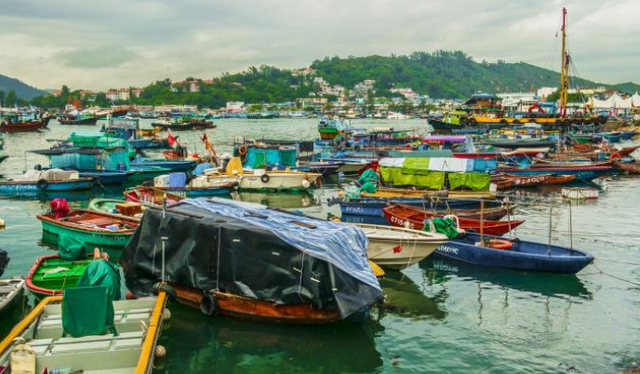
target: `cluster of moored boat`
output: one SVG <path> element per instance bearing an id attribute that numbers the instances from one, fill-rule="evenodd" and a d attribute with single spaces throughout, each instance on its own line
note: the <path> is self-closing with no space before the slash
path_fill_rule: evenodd
<path id="1" fill-rule="evenodd" d="M 169 130 L 164 158 L 139 157 L 135 151 L 149 135 L 158 140 L 158 133 L 143 135 L 136 119 L 110 119 L 100 133 L 73 133 L 49 149 L 35 152 L 50 158 L 50 166 L 38 166 L 13 180 L 0 182 L 0 193 L 6 196 L 38 196 L 46 192 L 51 208 L 36 217 L 42 224 L 43 242 L 57 249 L 58 253 L 37 258 L 25 278 L 0 282 L 0 308 L 10 308 L 26 289 L 41 301 L 0 345 L 0 367 L 19 365 L 16 357 L 27 357 L 35 372 L 65 368 L 88 371 L 148 372 L 161 349 L 155 350 L 168 298 L 194 307 L 208 315 L 219 314 L 261 321 L 312 324 L 364 319 L 373 305 L 384 298 L 378 279 L 386 272 L 407 268 L 430 256 L 441 256 L 477 265 L 575 275 L 595 259 L 580 249 L 517 239 L 511 232 L 526 222 L 515 217 L 517 206 L 498 192 L 512 189 L 585 182 L 610 174 L 635 172 L 636 164 L 630 156 L 637 146 L 616 148 L 604 143 L 582 145 L 555 138 L 553 145 L 514 137 L 504 147 L 468 136 L 425 135 L 416 130 L 377 129 L 370 132 L 345 128 L 315 141 L 235 139 L 232 154 L 218 155 L 204 133 L 205 154 L 190 154 Z M 318 188 L 335 174 L 343 186 L 330 200 L 328 205 L 339 205 L 341 214 L 326 221 L 294 212 L 233 200 L 234 190 L 301 193 Z M 92 183 L 113 184 L 138 176 L 140 184 L 124 189 L 122 199 L 93 199 L 86 209 L 72 209 L 64 198 L 64 192 L 92 188 Z M 122 272 L 128 293 L 125 300 L 119 293 Z M 100 323 L 86 316 L 87 311 L 101 315 Z M 6 264 L 0 250 L 0 270 Z M 99 352 L 105 359 L 88 359 Z"/>

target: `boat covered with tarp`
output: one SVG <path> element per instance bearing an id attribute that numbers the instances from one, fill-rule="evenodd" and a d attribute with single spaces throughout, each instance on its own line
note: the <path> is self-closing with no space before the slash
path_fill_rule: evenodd
<path id="1" fill-rule="evenodd" d="M 382 290 L 368 262 L 367 253 L 368 240 L 360 228 L 336 222 L 325 221 L 265 207 L 261 205 L 215 198 L 211 199 L 185 199 L 165 210 L 154 208 L 147 209 L 140 225 L 124 251 L 121 262 L 125 271 L 127 288 L 137 295 L 147 295 L 161 278 L 163 249 L 165 261 L 164 278 L 175 290 L 179 301 L 198 308 L 207 315 L 220 314 L 265 321 L 306 324 L 330 323 L 350 317 L 355 318 L 366 316 L 370 306 L 383 298 Z"/>

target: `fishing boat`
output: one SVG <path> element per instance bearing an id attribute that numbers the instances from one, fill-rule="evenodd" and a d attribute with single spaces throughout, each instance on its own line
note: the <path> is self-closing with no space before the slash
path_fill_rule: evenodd
<path id="1" fill-rule="evenodd" d="M 190 160 L 159 160 L 153 159 L 139 158 L 130 162 L 130 166 L 133 168 L 145 169 L 144 168 L 156 167 L 170 169 L 171 172 L 190 172 L 196 165 L 196 161 Z"/>
<path id="2" fill-rule="evenodd" d="M 323 178 L 328 176 L 334 174 L 338 173 L 338 171 L 344 164 L 343 162 L 323 161 L 317 162 L 310 162 L 299 165 L 296 169 L 297 171 L 318 173 L 322 175 Z"/>
<path id="3" fill-rule="evenodd" d="M 72 236 L 76 240 L 83 243 L 88 252 L 93 250 L 94 247 L 101 247 L 120 248 L 126 245 L 139 223 L 137 220 L 100 212 L 81 209 L 72 210 L 62 217 L 56 218 L 55 213 L 46 213 L 37 215 L 37 219 L 41 221 L 44 232 L 51 235 L 50 238 L 59 244 L 62 236 Z"/>
<path id="4" fill-rule="evenodd" d="M 321 174 L 309 172 L 301 172 L 285 170 L 272 170 L 268 171 L 264 169 L 243 170 L 239 158 L 234 158 L 229 163 L 224 174 L 219 171 L 205 171 L 205 175 L 193 179 L 191 183 L 194 187 L 201 186 L 206 186 L 212 183 L 237 183 L 238 190 L 258 190 L 281 191 L 304 191 L 317 184 L 321 178 Z"/>
<path id="5" fill-rule="evenodd" d="M 128 202 L 123 200 L 103 198 L 94 198 L 89 202 L 88 209 L 92 211 L 107 213 L 118 216 L 122 216 L 132 218 L 138 221 L 140 220 L 143 214 L 145 207 L 144 203 L 134 202 Z"/>
<path id="6" fill-rule="evenodd" d="M 0 121 L 0 132 L 5 133 L 30 132 L 35 132 L 45 128 L 41 122 L 37 121 L 33 121 L 16 123 L 4 122 Z"/>
<path id="7" fill-rule="evenodd" d="M 438 214 L 422 210 L 411 206 L 398 204 L 391 204 L 383 210 L 386 218 L 392 226 L 409 228 L 416 230 L 423 230 L 425 225 L 425 221 L 435 217 L 443 217 L 445 214 Z M 504 235 L 522 224 L 525 220 L 516 220 L 502 221 L 477 219 L 462 217 L 458 217 L 458 225 L 462 230 L 480 232 L 482 228 L 487 235 Z"/>
<path id="8" fill-rule="evenodd" d="M 577 166 L 563 167 L 556 167 L 552 166 L 531 168 L 503 167 L 498 168 L 498 172 L 515 175 L 524 176 L 533 176 L 547 174 L 552 174 L 558 176 L 574 176 L 575 180 L 582 181 L 590 181 L 613 172 L 613 166 L 583 166 L 575 165 Z"/>
<path id="9" fill-rule="evenodd" d="M 203 119 L 189 118 L 182 118 L 178 120 L 166 119 L 160 119 L 155 122 L 151 125 L 162 130 L 183 131 L 213 129 L 217 127 L 212 121 Z"/>
<path id="10" fill-rule="evenodd" d="M 111 332 L 97 335 L 68 333 L 69 325 L 76 326 L 84 319 L 76 317 L 85 313 L 81 309 L 88 301 L 79 301 L 63 306 L 63 296 L 54 296 L 43 299 L 0 343 L 0 367 L 7 369 L 17 357 L 11 353 L 18 353 L 23 360 L 13 362 L 16 367 L 24 368 L 24 373 L 129 373 L 151 374 L 153 368 L 154 354 L 159 337 L 163 327 L 163 313 L 167 300 L 166 294 L 162 291 L 158 297 L 133 300 L 114 300 L 112 306 L 114 321 Z M 102 309 L 108 309 L 98 301 L 86 306 L 89 312 L 109 314 Z M 92 327 L 100 322 L 84 321 Z M 70 318 L 75 323 L 69 323 Z M 77 288 L 72 291 L 81 290 Z"/>
<path id="11" fill-rule="evenodd" d="M 127 273 L 127 286 L 134 294 L 149 293 L 148 286 L 154 284 L 161 271 L 157 248 L 163 247 L 165 256 L 171 264 L 165 271 L 167 281 L 176 291 L 178 301 L 200 309 L 205 315 L 221 314 L 247 319 L 281 323 L 315 324 L 336 322 L 352 316 L 365 316 L 369 306 L 384 297 L 367 258 L 367 238 L 359 228 L 338 222 L 325 221 L 253 204 L 218 198 L 208 199 L 186 199 L 164 210 L 153 208 L 147 209 L 141 228 L 124 250 L 121 262 Z M 304 274 L 314 268 L 313 277 L 301 276 L 297 270 L 304 253 Z M 263 243 L 269 247 L 268 256 L 254 243 Z M 336 292 L 324 287 L 332 287 L 342 291 Z M 211 267 L 212 260 L 219 265 Z"/>
<path id="12" fill-rule="evenodd" d="M 615 161 L 615 167 L 620 170 L 626 173 L 635 175 L 640 174 L 640 164 L 636 162 L 631 163 L 627 163 Z"/>
<path id="13" fill-rule="evenodd" d="M 183 196 L 160 189 L 148 186 L 140 186 L 126 190 L 123 193 L 124 198 L 128 201 L 141 203 L 148 205 L 162 206 L 165 204 L 171 205 L 185 198 Z"/>
<path id="14" fill-rule="evenodd" d="M 160 190 L 185 197 L 194 197 L 213 196 L 228 195 L 235 189 L 238 184 L 238 178 L 221 178 L 205 176 L 198 176 L 187 183 L 186 173 L 173 173 L 154 178 L 154 188 Z"/>
<path id="15" fill-rule="evenodd" d="M 70 115 L 61 116 L 57 118 L 58 122 L 62 125 L 96 125 L 99 117 L 92 113 L 77 112 L 76 116 Z"/>
<path id="16" fill-rule="evenodd" d="M 340 204 L 341 213 L 348 215 L 373 216 L 385 217 L 383 210 L 388 204 L 402 204 L 424 209 L 440 212 L 455 212 L 462 215 L 469 214 L 476 215 L 473 210 L 480 208 L 481 200 L 477 199 L 453 199 L 443 198 L 439 199 L 419 198 L 365 198 L 342 200 L 332 200 L 328 203 L 332 205 L 337 202 Z M 487 201 L 485 204 L 486 210 L 496 214 L 499 218 L 494 218 L 499 219 L 506 215 L 506 211 L 500 207 L 500 201 Z"/>
<path id="17" fill-rule="evenodd" d="M 26 281 L 27 288 L 38 297 L 62 295 L 65 289 L 76 287 L 78 282 L 84 273 L 88 265 L 93 261 L 92 257 L 85 259 L 74 261 L 62 260 L 58 254 L 39 257 L 31 268 L 27 276 Z"/>
<path id="18" fill-rule="evenodd" d="M 0 133 L 32 132 L 35 132 L 40 130 L 46 128 L 51 118 L 51 116 L 47 113 L 40 115 L 39 112 L 28 113 L 22 112 L 9 112 L 5 113 L 0 113 Z"/>
<path id="19" fill-rule="evenodd" d="M 81 177 L 79 173 L 75 171 L 66 171 L 58 169 L 50 169 L 45 171 L 35 170 L 29 170 L 23 175 L 15 179 L 6 181 L 0 181 L 0 193 L 7 194 L 29 192 L 44 192 L 67 191 L 74 191 L 90 189 L 93 185 L 93 178 L 85 177 Z"/>
<path id="20" fill-rule="evenodd" d="M 434 254 L 441 256 L 481 266 L 497 267 L 529 271 L 537 271 L 567 274 L 575 274 L 594 261 L 594 257 L 585 251 L 544 243 L 538 243 L 516 239 L 507 239 L 500 237 L 488 235 L 482 236 L 476 233 L 467 233 L 462 237 L 456 238 L 439 247 Z"/>
<path id="21" fill-rule="evenodd" d="M 369 260 L 384 268 L 397 269 L 403 269 L 419 262 L 433 253 L 439 245 L 445 244 L 448 240 L 446 236 L 441 234 L 395 227 L 377 225 L 361 224 L 356 225 L 362 229 L 369 241 L 367 249 L 367 253 Z"/>
<path id="22" fill-rule="evenodd" d="M 0 279 L 0 313 L 10 309 L 14 304 L 23 294 L 25 283 L 24 279 L 18 278 L 12 278 L 10 279 Z"/>

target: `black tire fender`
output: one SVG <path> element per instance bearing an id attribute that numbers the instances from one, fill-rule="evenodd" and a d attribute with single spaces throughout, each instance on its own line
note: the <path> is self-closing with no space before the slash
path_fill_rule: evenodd
<path id="1" fill-rule="evenodd" d="M 216 311 L 216 299 L 214 294 L 210 292 L 205 291 L 202 300 L 201 300 L 199 308 L 202 313 L 208 316 L 212 316 Z"/>
<path id="2" fill-rule="evenodd" d="M 267 183 L 269 182 L 270 178 L 271 177 L 267 174 L 263 174 L 260 178 L 261 181 L 266 184 Z"/>
<path id="3" fill-rule="evenodd" d="M 36 183 L 37 188 L 41 190 L 44 190 L 48 188 L 49 182 L 45 179 L 39 179 Z"/>

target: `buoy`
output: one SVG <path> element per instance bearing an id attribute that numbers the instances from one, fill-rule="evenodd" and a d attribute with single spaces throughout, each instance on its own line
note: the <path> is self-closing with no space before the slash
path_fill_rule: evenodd
<path id="1" fill-rule="evenodd" d="M 171 316 L 171 314 L 170 310 L 166 309 L 164 309 L 163 312 L 163 321 L 166 321 L 170 320 Z"/>
<path id="2" fill-rule="evenodd" d="M 306 180 L 303 180 L 301 184 L 302 184 L 302 185 L 305 189 L 310 187 L 310 183 L 309 181 L 305 179 Z"/>
<path id="3" fill-rule="evenodd" d="M 0 228 L 5 228 L 6 224 L 4 220 L 5 219 L 0 219 Z"/>
<path id="4" fill-rule="evenodd" d="M 165 357 L 167 353 L 166 348 L 161 345 L 157 345 L 154 352 L 154 356 L 159 359 L 163 358 Z"/>

